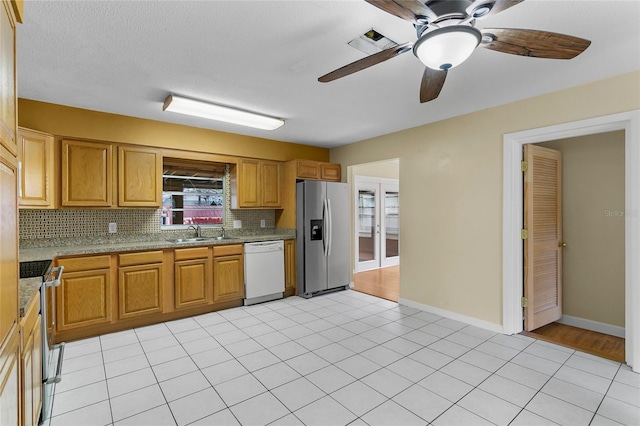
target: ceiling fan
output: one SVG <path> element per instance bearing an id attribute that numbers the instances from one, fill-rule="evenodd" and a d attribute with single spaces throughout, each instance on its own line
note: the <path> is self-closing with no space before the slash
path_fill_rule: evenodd
<path id="1" fill-rule="evenodd" d="M 493 28 L 476 29 L 476 21 L 489 17 L 518 4 L 524 0 L 426 0 L 364 0 L 382 10 L 412 23 L 417 31 L 417 41 L 404 43 L 384 50 L 342 67 L 318 78 L 319 82 L 330 82 L 411 51 L 426 65 L 421 82 L 420 95 L 420 102 L 424 103 L 437 98 L 444 84 L 448 70 L 464 62 L 478 46 L 495 51 L 511 54 L 541 58 L 560 59 L 571 59 L 583 52 L 592 42 L 581 38 L 551 32 L 525 29 Z"/>

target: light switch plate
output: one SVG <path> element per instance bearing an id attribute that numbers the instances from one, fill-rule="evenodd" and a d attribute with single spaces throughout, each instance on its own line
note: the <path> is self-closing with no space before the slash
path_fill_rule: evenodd
<path id="1" fill-rule="evenodd" d="M 117 233 L 117 223 L 109 223 L 108 226 L 108 232 L 111 234 Z"/>
<path id="2" fill-rule="evenodd" d="M 261 219 L 260 222 L 260 226 L 261 228 L 265 228 L 266 226 L 266 221 L 265 219 Z"/>
<path id="3" fill-rule="evenodd" d="M 242 228 L 242 221 L 240 220 L 234 220 L 233 223 L 233 228 L 236 229 Z"/>

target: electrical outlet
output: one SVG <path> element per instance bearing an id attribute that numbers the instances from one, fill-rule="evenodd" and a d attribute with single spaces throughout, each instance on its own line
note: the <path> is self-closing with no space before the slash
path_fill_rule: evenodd
<path id="1" fill-rule="evenodd" d="M 108 231 L 110 234 L 114 234 L 117 233 L 117 223 L 109 223 L 108 226 Z"/>
<path id="2" fill-rule="evenodd" d="M 233 228 L 236 229 L 242 228 L 242 221 L 240 220 L 233 220 Z"/>
<path id="3" fill-rule="evenodd" d="M 261 219 L 260 222 L 260 226 L 261 228 L 265 228 L 266 227 L 266 223 L 265 219 Z"/>

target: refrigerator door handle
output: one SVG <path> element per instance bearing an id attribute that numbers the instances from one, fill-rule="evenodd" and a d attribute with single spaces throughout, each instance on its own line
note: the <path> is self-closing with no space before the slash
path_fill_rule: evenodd
<path id="1" fill-rule="evenodd" d="M 328 233 L 328 226 L 329 218 L 328 207 L 328 203 L 327 199 L 323 199 L 323 246 L 324 256 L 327 257 L 329 248 Z"/>
<path id="2" fill-rule="evenodd" d="M 332 227 L 333 226 L 332 219 L 332 215 L 331 200 L 327 199 L 328 220 L 329 228 L 327 233 L 328 235 L 328 245 L 327 256 L 331 256 L 332 240 L 332 236 L 333 232 Z"/>

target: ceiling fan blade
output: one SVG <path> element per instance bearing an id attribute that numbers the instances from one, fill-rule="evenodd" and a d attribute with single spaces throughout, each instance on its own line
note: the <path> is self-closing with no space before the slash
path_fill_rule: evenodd
<path id="1" fill-rule="evenodd" d="M 436 70 L 426 67 L 421 81 L 420 96 L 420 102 L 423 103 L 428 102 L 438 97 L 443 86 L 447 75 L 447 70 Z"/>
<path id="2" fill-rule="evenodd" d="M 481 30 L 483 37 L 480 46 L 488 49 L 510 54 L 542 58 L 559 59 L 572 59 L 588 48 L 591 43 L 589 40 L 567 35 L 545 31 L 521 29 L 504 29 L 486 28 Z"/>
<path id="3" fill-rule="evenodd" d="M 425 23 L 423 22 L 418 22 L 419 18 L 426 17 L 430 22 L 436 19 L 437 15 L 427 6 L 422 2 L 418 0 L 364 0 L 367 2 L 375 6 L 388 13 L 414 23 Z"/>
<path id="4" fill-rule="evenodd" d="M 413 43 L 408 42 L 382 51 L 369 56 L 344 66 L 333 71 L 318 78 L 318 82 L 329 82 L 341 78 L 390 59 L 411 50 Z"/>

